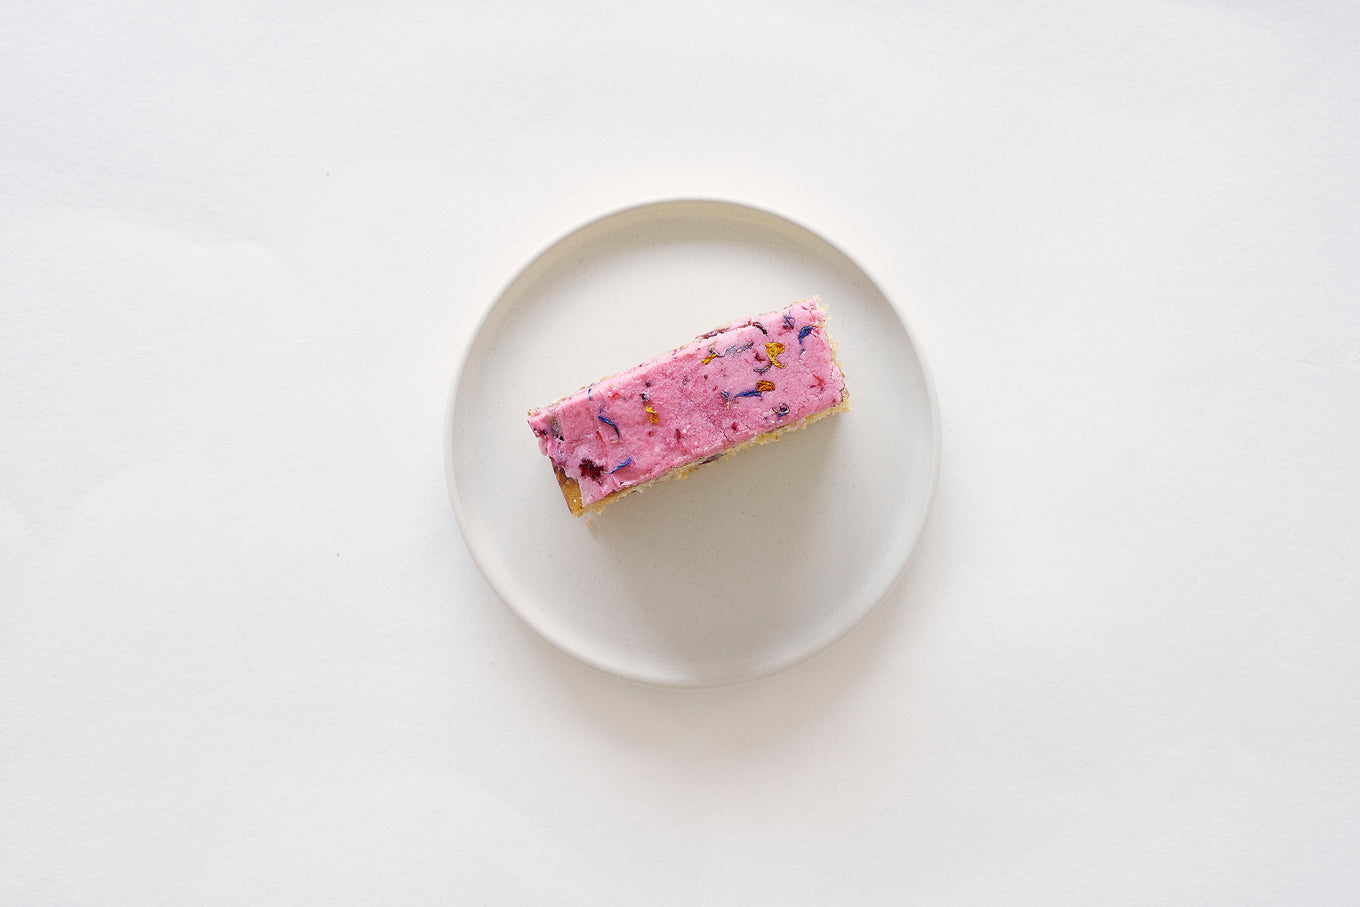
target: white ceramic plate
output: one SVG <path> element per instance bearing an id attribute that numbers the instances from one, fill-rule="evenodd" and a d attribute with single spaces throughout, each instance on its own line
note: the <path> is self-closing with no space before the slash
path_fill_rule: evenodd
<path id="1" fill-rule="evenodd" d="M 597 668 L 640 681 L 685 687 L 745 680 L 789 666 L 828 646 L 867 616 L 898 580 L 920 535 L 934 496 L 940 457 L 940 420 L 928 371 L 906 328 L 880 289 L 853 260 L 813 232 L 778 215 L 730 202 L 679 199 L 621 210 L 581 227 L 550 246 L 508 284 L 475 334 L 453 389 L 446 424 L 446 462 L 451 500 L 468 548 L 487 579 L 514 612 L 547 640 Z M 774 309 L 809 295 L 821 295 L 852 396 L 852 409 L 780 439 L 627 498 L 585 521 L 569 516 L 550 466 L 525 421 L 525 412 L 743 315 Z"/>

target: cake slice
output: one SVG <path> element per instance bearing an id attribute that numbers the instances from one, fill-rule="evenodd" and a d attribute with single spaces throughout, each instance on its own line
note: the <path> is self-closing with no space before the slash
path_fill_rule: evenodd
<path id="1" fill-rule="evenodd" d="M 528 415 L 528 422 L 551 464 L 572 516 L 599 510 L 617 498 L 669 477 L 681 477 L 696 468 L 849 407 L 849 397 L 833 343 L 825 331 L 825 313 L 815 296 L 770 313 L 743 318 L 709 332 L 682 347 L 597 382 Z"/>

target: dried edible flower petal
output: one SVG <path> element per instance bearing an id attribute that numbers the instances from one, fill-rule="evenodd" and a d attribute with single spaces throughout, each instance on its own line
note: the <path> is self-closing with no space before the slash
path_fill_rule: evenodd
<path id="1" fill-rule="evenodd" d="M 708 355 L 702 360 L 702 364 L 706 365 L 714 359 L 719 358 L 720 354 L 716 352 L 713 345 L 710 345 Z"/>
<path id="2" fill-rule="evenodd" d="M 632 463 L 631 455 L 608 472 L 612 474 L 629 465 Z"/>
<path id="3" fill-rule="evenodd" d="M 773 391 L 775 387 L 774 383 L 767 380 L 762 380 L 757 383 L 755 388 L 732 395 L 733 398 L 750 397 L 754 396 L 758 397 L 766 392 Z"/>
<path id="4" fill-rule="evenodd" d="M 602 414 L 598 416 L 598 420 L 612 427 L 616 433 L 616 437 L 621 437 L 621 433 L 619 427 L 613 420 Z"/>
<path id="5" fill-rule="evenodd" d="M 648 403 L 645 408 L 650 424 L 657 424 L 659 420 L 659 417 L 655 409 Z"/>
<path id="6" fill-rule="evenodd" d="M 770 361 L 771 366 L 783 369 L 786 366 L 778 361 L 778 357 L 785 349 L 784 344 L 772 341 L 765 344 L 765 348 Z"/>

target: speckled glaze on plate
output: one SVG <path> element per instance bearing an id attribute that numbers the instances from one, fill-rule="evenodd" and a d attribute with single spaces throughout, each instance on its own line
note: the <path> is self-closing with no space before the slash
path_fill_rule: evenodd
<path id="1" fill-rule="evenodd" d="M 940 423 L 930 375 L 906 326 L 875 282 L 843 252 L 807 228 L 768 211 L 730 202 L 685 199 L 629 207 L 586 224 L 553 243 L 516 275 L 495 301 L 470 343 L 452 390 L 445 425 L 446 474 L 453 507 L 470 553 L 494 589 L 523 621 L 552 644 L 601 670 L 642 682 L 678 686 L 712 685 L 752 679 L 799 662 L 834 642 L 866 617 L 900 578 L 928 517 L 940 467 Z M 744 315 L 770 310 L 811 295 L 820 295 L 853 398 L 852 410 L 619 502 L 586 522 L 572 517 L 564 506 L 555 478 L 525 423 L 526 411 Z"/>

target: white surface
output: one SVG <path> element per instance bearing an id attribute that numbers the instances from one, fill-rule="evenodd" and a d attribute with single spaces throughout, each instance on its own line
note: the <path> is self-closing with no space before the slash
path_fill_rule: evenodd
<path id="1" fill-rule="evenodd" d="M 0 13 L 0 904 L 24 905 L 573 903 L 1354 904 L 1360 863 L 1360 684 L 1357 189 L 1360 13 L 1350 4 L 723 4 L 666 6 L 291 5 L 14 7 Z M 445 493 L 439 433 L 449 377 L 481 311 L 541 243 L 605 209 L 676 194 L 743 198 L 794 214 L 850 249 L 901 306 L 931 361 L 946 433 L 939 495 L 915 562 L 893 596 L 855 632 L 802 666 L 746 686 L 686 693 L 641 687 L 596 673 L 537 639 L 495 598 L 463 548 Z"/>
<path id="2" fill-rule="evenodd" d="M 927 371 L 900 317 L 869 275 L 823 237 L 769 211 L 714 200 L 672 200 L 628 208 L 583 225 L 535 256 L 498 297 L 462 362 L 445 427 L 450 494 L 466 546 L 493 587 L 524 621 L 549 641 L 595 667 L 631 679 L 664 685 L 702 686 L 754 679 L 805 659 L 840 638 L 866 617 L 900 578 L 925 524 L 939 476 L 940 422 Z M 827 328 L 848 371 L 853 411 L 749 452 L 580 520 L 569 515 L 554 477 L 525 423 L 524 413 L 741 316 L 761 313 L 818 293 L 829 311 Z"/>

